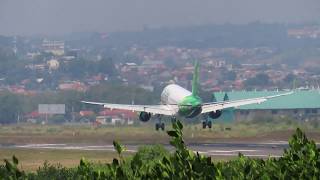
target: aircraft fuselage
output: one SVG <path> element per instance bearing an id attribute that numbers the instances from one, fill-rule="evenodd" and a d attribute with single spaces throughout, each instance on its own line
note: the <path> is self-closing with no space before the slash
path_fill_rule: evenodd
<path id="1" fill-rule="evenodd" d="M 172 105 L 178 105 L 179 109 L 177 115 L 184 117 L 191 118 L 195 117 L 200 114 L 202 110 L 201 106 L 202 102 L 201 98 L 199 96 L 195 96 L 189 91 L 178 85 L 174 84 L 169 84 L 171 85 L 166 86 L 162 92 L 161 95 L 161 104 Z"/>

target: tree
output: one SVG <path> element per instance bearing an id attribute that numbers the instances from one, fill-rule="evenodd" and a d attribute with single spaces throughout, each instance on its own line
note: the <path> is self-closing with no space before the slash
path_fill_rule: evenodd
<path id="1" fill-rule="evenodd" d="M 271 82 L 269 76 L 267 74 L 261 73 L 259 74 L 256 75 L 256 76 L 245 81 L 245 85 L 248 86 L 263 86 L 270 85 Z"/>
<path id="2" fill-rule="evenodd" d="M 234 81 L 236 79 L 237 75 L 234 71 L 224 71 L 223 74 L 225 80 Z"/>
<path id="3" fill-rule="evenodd" d="M 112 58 L 104 58 L 100 60 L 97 64 L 98 68 L 97 68 L 99 73 L 109 74 L 107 75 L 111 76 L 115 76 L 116 74 L 116 69 Z"/>
<path id="4" fill-rule="evenodd" d="M 11 93 L 7 92 L 0 94 L 0 123 L 4 123 L 4 124 L 17 122 L 18 115 L 21 111 L 21 102 L 19 98 L 15 95 Z"/>
<path id="5" fill-rule="evenodd" d="M 292 83 L 296 78 L 297 77 L 293 74 L 291 73 L 289 74 L 282 80 L 288 83 Z"/>

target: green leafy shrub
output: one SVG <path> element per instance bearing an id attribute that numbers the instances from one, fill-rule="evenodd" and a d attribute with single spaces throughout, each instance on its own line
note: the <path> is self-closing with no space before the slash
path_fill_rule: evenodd
<path id="1" fill-rule="evenodd" d="M 12 158 L 12 162 L 6 159 L 4 160 L 5 164 L 0 166 L 0 175 L 1 179 L 23 179 L 26 175 L 24 171 L 19 170 L 18 166 L 17 168 L 19 162 L 17 158 L 14 155 Z"/>
<path id="2" fill-rule="evenodd" d="M 166 132 L 171 138 L 170 144 L 175 148 L 174 152 L 170 153 L 160 145 L 154 146 L 145 146 L 138 149 L 138 152 L 131 157 L 125 159 L 122 154 L 125 151 L 125 147 L 114 140 L 114 147 L 119 157 L 114 159 L 112 163 L 102 164 L 98 166 L 89 162 L 82 158 L 78 167 L 74 168 L 66 168 L 59 165 L 51 165 L 46 163 L 34 173 L 26 173 L 18 168 L 18 159 L 13 156 L 12 163 L 5 159 L 5 165 L 0 165 L 0 179 L 320 179 L 320 150 L 312 140 L 308 140 L 304 133 L 299 128 L 289 141 L 289 148 L 285 150 L 283 156 L 279 158 L 257 159 L 246 157 L 241 154 L 234 160 L 214 163 L 210 158 L 188 149 L 184 142 L 182 131 L 184 126 L 178 121 L 173 123 L 173 130 Z"/>
<path id="3" fill-rule="evenodd" d="M 185 144 L 183 139 L 182 132 L 183 126 L 180 121 L 173 122 L 173 130 L 167 132 L 170 137 L 172 137 L 170 144 L 176 148 L 176 151 L 169 158 L 165 157 L 160 161 L 158 162 L 153 171 L 152 178 L 155 179 L 183 179 L 187 178 L 194 179 L 210 179 L 217 176 L 216 169 L 212 161 L 211 162 L 211 157 L 206 157 L 197 153 L 196 154 L 192 151 L 188 149 Z"/>
<path id="4" fill-rule="evenodd" d="M 295 134 L 293 135 L 289 141 L 289 149 L 284 150 L 284 155 L 279 160 L 279 167 L 285 171 L 287 177 L 295 177 L 301 179 L 307 179 L 311 177 L 314 179 L 320 179 L 320 149 L 316 147 L 316 143 L 312 140 L 308 140 L 304 133 L 299 129 L 297 129 Z"/>
<path id="5" fill-rule="evenodd" d="M 45 162 L 43 166 L 38 168 L 36 174 L 29 174 L 29 178 L 30 177 L 37 179 L 66 179 L 74 176 L 75 171 L 73 169 L 69 169 L 61 166 L 60 164 L 56 165 L 52 165 L 47 162 Z"/>
<path id="6" fill-rule="evenodd" d="M 169 152 L 163 146 L 159 145 L 155 145 L 153 146 L 143 146 L 139 148 L 137 153 L 133 156 L 130 162 L 130 166 L 133 173 L 135 177 L 147 177 L 149 173 L 150 174 L 157 164 L 157 162 L 161 160 L 165 157 L 169 157 Z"/>

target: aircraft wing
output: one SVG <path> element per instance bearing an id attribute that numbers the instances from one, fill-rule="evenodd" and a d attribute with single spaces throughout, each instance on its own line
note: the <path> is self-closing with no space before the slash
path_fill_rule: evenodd
<path id="1" fill-rule="evenodd" d="M 104 108 L 115 109 L 127 110 L 131 111 L 140 112 L 145 112 L 153 114 L 158 114 L 172 116 L 170 115 L 175 115 L 178 109 L 178 106 L 176 105 L 136 105 L 120 104 L 102 103 L 98 102 L 80 101 L 87 104 L 100 105 L 104 107 Z"/>
<path id="2" fill-rule="evenodd" d="M 285 96 L 293 93 L 294 92 L 289 92 L 287 93 L 286 93 L 270 96 L 254 98 L 238 100 L 230 101 L 225 101 L 208 103 L 204 103 L 202 106 L 202 112 L 200 113 L 206 113 L 214 111 L 226 109 L 226 108 L 237 107 L 245 105 L 254 104 L 259 104 L 268 100 L 268 99 L 277 98 L 275 97 Z"/>

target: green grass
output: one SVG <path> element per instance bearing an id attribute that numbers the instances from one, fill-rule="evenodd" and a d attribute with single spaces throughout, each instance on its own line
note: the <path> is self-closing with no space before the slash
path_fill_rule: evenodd
<path id="1" fill-rule="evenodd" d="M 97 164 L 102 163 L 110 163 L 113 158 L 118 158 L 116 152 L 106 151 L 94 151 L 72 150 L 59 150 L 37 149 L 13 149 L 7 148 L 9 149 L 0 149 L 0 163 L 3 163 L 2 159 L 11 159 L 14 154 L 19 160 L 19 168 L 28 171 L 35 171 L 46 162 L 50 164 L 60 164 L 65 167 L 74 167 L 78 166 L 81 158 L 83 157 L 89 161 Z M 129 153 L 126 153 L 123 155 L 128 156 Z"/>
<path id="2" fill-rule="evenodd" d="M 141 144 L 150 143 L 168 143 L 169 139 L 165 132 L 159 131 L 155 131 L 153 126 L 154 124 L 150 122 L 139 126 L 106 126 L 96 127 L 89 125 L 37 125 L 25 124 L 0 126 L 0 143 L 11 144 L 40 143 L 74 143 L 97 144 L 112 144 L 112 140 L 117 140 L 123 143 L 137 143 Z M 265 139 L 286 141 L 298 126 L 302 129 L 316 141 L 320 141 L 320 129 L 313 127 L 311 123 L 297 124 L 299 123 L 284 121 L 280 121 L 278 122 L 263 122 L 259 123 L 253 122 L 239 122 L 231 124 L 213 124 L 213 129 L 202 129 L 201 124 L 193 125 L 185 125 L 184 135 L 187 142 L 204 142 L 235 141 L 246 140 L 259 141 L 259 138 Z M 172 129 L 168 123 L 166 130 Z M 226 128 L 230 128 L 232 130 L 226 130 Z"/>

